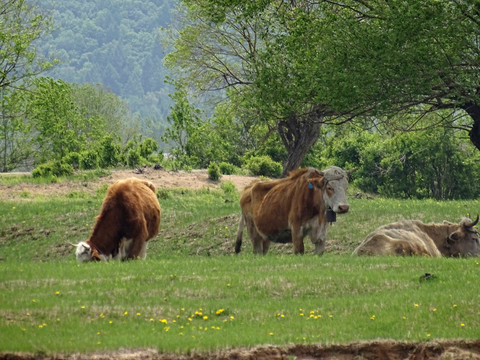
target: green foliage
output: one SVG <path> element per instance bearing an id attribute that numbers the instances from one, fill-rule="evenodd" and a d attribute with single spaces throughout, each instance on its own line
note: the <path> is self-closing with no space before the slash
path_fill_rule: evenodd
<path id="1" fill-rule="evenodd" d="M 208 167 L 207 169 L 208 175 L 208 177 L 210 180 L 217 181 L 220 179 L 221 175 L 221 173 L 219 165 L 215 162 L 211 162 Z"/>
<path id="2" fill-rule="evenodd" d="M 259 176 L 264 176 L 277 178 L 281 176 L 283 168 L 281 164 L 272 160 L 269 156 L 263 155 L 265 156 L 252 156 L 246 161 L 244 166 L 254 175 Z"/>
<path id="3" fill-rule="evenodd" d="M 134 136 L 126 145 L 122 151 L 123 151 L 124 164 L 132 168 L 137 166 L 141 166 L 147 164 L 150 158 L 151 162 L 156 163 L 163 158 L 163 155 L 154 155 L 153 152 L 158 149 L 158 145 L 154 140 L 150 138 L 145 138 L 143 141 L 141 135 L 139 136 Z"/>
<path id="4" fill-rule="evenodd" d="M 120 149 L 121 147 L 119 143 L 115 140 L 114 136 L 110 134 L 111 135 L 107 135 L 101 140 L 99 152 L 100 163 L 100 167 L 105 168 L 116 166 L 119 162 Z"/>
<path id="5" fill-rule="evenodd" d="M 81 161 L 81 154 L 76 152 L 71 152 L 66 155 L 66 156 L 62 158 L 62 161 L 70 165 L 75 169 L 79 169 Z"/>
<path id="6" fill-rule="evenodd" d="M 31 157 L 33 151 L 31 137 L 31 127 L 22 115 L 22 112 L 25 106 L 25 93 L 22 91 L 11 89 L 5 87 L 0 89 L 0 172 L 10 171 L 15 169 L 28 167 L 28 161 Z"/>
<path id="7" fill-rule="evenodd" d="M 368 132 L 352 133 L 329 137 L 326 144 L 317 144 L 321 151 L 312 151 L 323 169 L 330 165 L 337 165 L 347 169 L 359 168 L 352 176 L 352 183 L 362 191 L 369 193 L 375 193 L 386 197 L 452 199 L 475 198 L 480 191 L 479 176 L 480 167 L 479 163 L 480 154 L 453 130 L 433 128 L 425 132 L 420 131 L 405 133 L 399 133 L 391 138 Z"/>
<path id="8" fill-rule="evenodd" d="M 95 169 L 98 168 L 99 164 L 99 160 L 98 153 L 95 151 L 84 151 L 80 153 L 80 169 L 87 170 Z"/>
<path id="9" fill-rule="evenodd" d="M 139 149 L 133 148 L 132 148 L 127 151 L 126 156 L 126 165 L 130 167 L 131 168 L 142 165 L 142 158 Z"/>
<path id="10" fill-rule="evenodd" d="M 225 181 L 221 183 L 221 188 L 225 194 L 226 195 L 232 195 L 237 193 L 237 190 L 234 183 L 230 181 Z"/>
<path id="11" fill-rule="evenodd" d="M 52 161 L 40 165 L 32 171 L 32 177 L 60 177 L 72 175 L 74 170 L 72 165 L 61 161 Z"/>
<path id="12" fill-rule="evenodd" d="M 142 157 L 146 159 L 156 151 L 158 150 L 158 144 L 154 139 L 150 138 L 145 138 L 140 145 L 140 154 Z"/>
<path id="13" fill-rule="evenodd" d="M 220 162 L 218 165 L 221 173 L 225 175 L 231 175 L 237 173 L 239 173 L 240 169 L 234 165 L 226 162 Z"/>
<path id="14" fill-rule="evenodd" d="M 0 59 L 0 89 L 9 88 L 24 89 L 27 85 L 30 79 L 47 69 L 52 65 L 37 55 L 36 47 L 31 46 L 49 30 L 50 21 L 36 5 L 24 0 L 18 0 L 16 1 L 2 1 L 0 5 L 0 32 L 1 36 Z"/>

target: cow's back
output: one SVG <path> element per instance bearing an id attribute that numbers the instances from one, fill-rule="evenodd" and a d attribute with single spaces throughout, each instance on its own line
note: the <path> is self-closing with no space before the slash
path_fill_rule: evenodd
<path id="1" fill-rule="evenodd" d="M 112 203 L 116 205 L 118 209 L 120 209 L 123 220 L 122 232 L 124 237 L 130 238 L 134 237 L 136 230 L 140 222 L 145 222 L 148 229 L 148 240 L 158 233 L 160 223 L 161 211 L 159 203 L 156 194 L 156 190 L 154 185 L 148 181 L 131 178 L 116 183 L 111 190 Z"/>
<path id="2" fill-rule="evenodd" d="M 370 233 L 360 245 L 355 249 L 354 254 L 359 255 L 420 255 L 436 257 L 440 257 L 441 254 L 433 240 L 425 230 L 423 223 L 415 220 L 405 220 L 383 226 Z"/>

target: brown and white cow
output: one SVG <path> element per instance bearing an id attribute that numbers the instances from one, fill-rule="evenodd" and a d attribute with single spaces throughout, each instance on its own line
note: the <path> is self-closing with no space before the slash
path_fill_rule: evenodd
<path id="1" fill-rule="evenodd" d="M 120 260 L 142 258 L 146 258 L 147 241 L 157 235 L 159 230 L 161 211 L 157 197 L 155 187 L 151 182 L 134 178 L 128 178 L 112 184 L 108 189 L 99 215 L 96 220 L 92 233 L 89 239 L 76 245 L 76 257 L 78 262 L 97 260 L 107 261 L 113 258 Z"/>
<path id="2" fill-rule="evenodd" d="M 293 242 L 295 254 L 304 253 L 304 237 L 308 235 L 315 245 L 316 254 L 323 254 L 328 227 L 326 213 L 329 209 L 336 213 L 348 213 L 349 207 L 346 197 L 346 190 L 348 186 L 348 175 L 354 171 L 347 172 L 338 167 L 332 167 L 322 172 L 312 168 L 300 169 L 291 173 L 287 178 L 270 181 L 254 181 L 243 190 L 240 202 L 242 213 L 235 246 L 235 252 L 239 253 L 241 249 L 243 231 L 246 224 L 253 246 L 253 253 L 267 254 L 271 241 L 276 242 Z"/>
<path id="3" fill-rule="evenodd" d="M 441 224 L 424 224 L 423 222 L 415 220 L 406 220 L 382 226 L 377 229 L 368 235 L 364 241 L 355 249 L 354 254 L 359 255 L 398 255 L 402 256 L 417 255 L 421 255 L 433 257 L 453 257 L 476 256 L 480 255 L 480 246 L 478 233 L 474 226 L 478 223 L 479 219 L 478 214 L 475 221 L 465 218 L 458 224 L 445 221 Z"/>

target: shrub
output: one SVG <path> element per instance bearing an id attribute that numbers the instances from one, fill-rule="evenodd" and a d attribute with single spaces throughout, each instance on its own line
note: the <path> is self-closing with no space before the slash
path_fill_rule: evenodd
<path id="1" fill-rule="evenodd" d="M 74 171 L 72 165 L 59 161 L 54 161 L 53 164 L 52 171 L 52 175 L 57 176 L 55 177 L 67 176 L 72 175 Z"/>
<path id="2" fill-rule="evenodd" d="M 112 166 L 116 166 L 119 161 L 120 145 L 114 141 L 113 135 L 107 135 L 102 139 L 100 148 L 99 153 L 100 167 L 104 168 Z"/>
<path id="3" fill-rule="evenodd" d="M 35 178 L 51 176 L 52 175 L 52 171 L 53 163 L 52 162 L 41 164 L 35 168 L 32 172 L 32 176 Z"/>
<path id="4" fill-rule="evenodd" d="M 72 152 L 63 157 L 62 161 L 67 164 L 71 165 L 74 169 L 78 169 L 79 168 L 81 155 L 77 152 Z"/>
<path id="5" fill-rule="evenodd" d="M 136 149 L 132 148 L 128 150 L 126 159 L 127 163 L 128 166 L 132 168 L 136 166 L 141 165 L 142 158 L 138 149 Z"/>
<path id="6" fill-rule="evenodd" d="M 265 176 L 277 178 L 281 176 L 283 169 L 281 164 L 272 160 L 270 157 L 265 155 L 266 156 L 254 156 L 247 160 L 245 166 L 249 170 L 250 170 L 253 175 L 260 176 Z"/>
<path id="7" fill-rule="evenodd" d="M 52 176 L 56 177 L 72 175 L 74 170 L 71 165 L 60 161 L 54 161 L 46 163 L 40 165 L 32 171 L 32 176 L 36 178 L 41 177 L 47 177 Z"/>
<path id="8" fill-rule="evenodd" d="M 98 168 L 99 160 L 97 152 L 91 151 L 85 151 L 80 154 L 80 168 L 84 170 L 87 170 L 94 169 Z"/>
<path id="9" fill-rule="evenodd" d="M 158 150 L 158 144 L 154 139 L 150 138 L 147 138 L 143 140 L 143 142 L 139 144 L 140 150 L 140 155 L 144 158 L 148 159 L 147 158 L 156 151 Z"/>
<path id="10" fill-rule="evenodd" d="M 236 173 L 240 171 L 239 170 L 235 165 L 225 162 L 220 162 L 219 165 L 220 170 L 222 174 L 227 175 L 231 175 Z"/>
<path id="11" fill-rule="evenodd" d="M 228 195 L 233 194 L 237 192 L 236 188 L 233 182 L 229 181 L 226 181 L 221 183 L 221 188 L 226 195 Z"/>
<path id="12" fill-rule="evenodd" d="M 214 181 L 218 181 L 221 176 L 220 168 L 219 168 L 218 164 L 214 162 L 210 162 L 210 163 L 207 170 L 208 170 L 208 178 Z"/>

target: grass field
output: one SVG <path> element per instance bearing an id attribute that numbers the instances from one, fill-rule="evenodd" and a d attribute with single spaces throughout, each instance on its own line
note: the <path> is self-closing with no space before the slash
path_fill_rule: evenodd
<path id="1" fill-rule="evenodd" d="M 246 232 L 241 255 L 233 255 L 239 212 L 238 193 L 227 183 L 222 189 L 193 191 L 185 189 L 163 190 L 158 193 L 162 209 L 162 232 L 150 243 L 147 261 L 76 264 L 71 246 L 66 243 L 87 239 L 104 195 L 104 188 L 94 196 L 77 192 L 60 196 L 23 196 L 0 202 L 0 305 L 0 351 L 21 351 L 51 353 L 63 353 L 153 347 L 162 351 L 184 353 L 231 347 L 268 344 L 316 343 L 325 344 L 378 339 L 425 341 L 436 339 L 477 339 L 480 335 L 480 311 L 478 307 L 479 259 L 378 258 L 360 258 L 349 255 L 366 235 L 380 225 L 406 218 L 416 218 L 426 222 L 457 221 L 468 214 L 480 212 L 478 201 L 451 201 L 447 202 L 380 199 L 349 199 L 352 211 L 337 218 L 329 233 L 326 254 L 322 256 L 313 255 L 313 247 L 306 238 L 307 255 L 291 256 L 291 245 L 273 245 L 268 256 L 254 256 Z M 431 281 L 422 281 L 421 276 L 427 272 L 436 275 Z"/>

